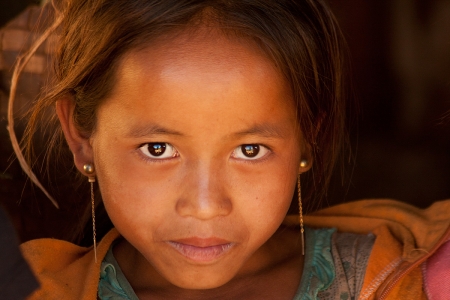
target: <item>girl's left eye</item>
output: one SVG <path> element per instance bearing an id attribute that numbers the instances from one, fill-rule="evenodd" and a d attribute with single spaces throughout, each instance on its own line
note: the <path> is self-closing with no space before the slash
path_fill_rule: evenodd
<path id="1" fill-rule="evenodd" d="M 157 143 L 146 143 L 139 147 L 139 149 L 142 153 L 150 158 L 155 159 L 165 159 L 174 157 L 178 156 L 178 152 L 171 144 L 167 143 L 159 142 L 155 142 Z"/>
<path id="2" fill-rule="evenodd" d="M 246 160 L 255 160 L 259 159 L 263 157 L 270 151 L 267 147 L 257 144 L 246 144 L 239 146 L 233 151 L 232 156 L 234 158 Z"/>

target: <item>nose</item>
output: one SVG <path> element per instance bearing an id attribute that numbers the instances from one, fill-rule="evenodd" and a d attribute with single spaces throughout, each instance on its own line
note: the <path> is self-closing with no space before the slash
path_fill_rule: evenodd
<path id="1" fill-rule="evenodd" d="M 179 215 L 184 216 L 190 216 L 198 219 L 205 220 L 211 219 L 215 217 L 228 215 L 232 209 L 232 205 L 231 200 L 227 194 L 226 187 L 224 183 L 224 176 L 220 166 L 214 166 L 210 163 L 199 163 L 194 166 L 190 166 L 189 170 L 184 178 L 181 191 L 180 196 L 176 204 L 176 210 Z"/>

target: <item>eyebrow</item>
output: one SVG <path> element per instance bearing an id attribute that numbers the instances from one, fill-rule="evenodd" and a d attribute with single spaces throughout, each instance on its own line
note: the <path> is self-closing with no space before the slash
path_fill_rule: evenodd
<path id="1" fill-rule="evenodd" d="M 240 137 L 244 136 L 253 135 L 265 137 L 270 138 L 282 138 L 286 137 L 286 133 L 278 126 L 272 124 L 266 123 L 262 123 L 264 124 L 258 124 L 251 127 L 245 130 L 237 132 L 238 133 L 233 134 Z"/>
<path id="2" fill-rule="evenodd" d="M 146 136 L 157 135 L 171 135 L 182 136 L 183 134 L 177 131 L 173 130 L 154 124 L 145 124 L 147 125 L 142 125 L 136 126 L 130 129 L 128 133 L 128 136 L 135 138 L 146 137 Z"/>
<path id="3" fill-rule="evenodd" d="M 249 136 L 260 136 L 268 138 L 282 138 L 286 137 L 286 133 L 279 127 L 275 125 L 266 123 L 255 125 L 249 128 L 232 134 L 232 136 L 240 137 Z M 146 124 L 133 127 L 129 130 L 128 135 L 133 138 L 139 138 L 154 135 L 167 135 L 184 136 L 184 134 L 180 132 L 163 127 L 159 125 L 153 124 Z"/>

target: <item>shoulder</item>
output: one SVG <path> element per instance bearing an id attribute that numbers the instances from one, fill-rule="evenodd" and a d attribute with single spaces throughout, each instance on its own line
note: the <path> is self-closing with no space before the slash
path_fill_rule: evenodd
<path id="1" fill-rule="evenodd" d="M 98 245 L 97 250 L 98 260 L 96 264 L 94 257 L 94 252 L 92 247 L 88 248 L 80 247 L 65 241 L 50 239 L 40 239 L 27 242 L 21 245 L 21 251 L 38 279 L 41 287 L 32 295 L 31 299 L 95 299 L 100 271 L 100 263 L 108 250 L 112 242 L 120 236 L 114 228 L 102 240 Z M 66 298 L 69 296 L 73 298 Z"/>
<path id="2" fill-rule="evenodd" d="M 305 230 L 305 238 L 306 242 L 304 263 L 301 282 L 297 291 L 295 299 L 324 299 L 328 300 L 341 299 L 356 299 L 361 289 L 367 263 L 375 238 L 371 233 L 367 235 L 363 234 L 339 233 L 335 228 L 326 228 L 314 229 L 306 227 Z"/>
<path id="3" fill-rule="evenodd" d="M 373 299 L 377 295 L 384 294 L 389 295 L 389 299 L 397 295 L 401 298 L 414 297 L 414 299 L 424 297 L 422 282 L 423 278 L 420 265 L 438 249 L 444 238 L 450 236 L 450 231 L 446 231 L 450 225 L 450 200 L 437 202 L 425 209 L 418 208 L 398 201 L 382 199 L 364 200 L 347 203 L 327 208 L 304 217 L 306 225 L 317 228 L 335 228 L 340 232 L 366 235 L 372 233 L 375 239 L 366 265 L 364 279 L 360 294 L 360 299 Z M 287 217 L 285 223 L 289 225 L 298 224 L 298 216 Z M 351 239 L 351 235 L 336 234 L 336 241 L 343 240 Z M 343 248 L 341 243 L 337 242 L 335 253 L 339 253 Z M 355 242 L 360 243 L 357 237 Z"/>
<path id="4" fill-rule="evenodd" d="M 402 202 L 383 199 L 364 200 L 347 203 L 327 208 L 304 217 L 306 225 L 318 228 L 331 227 L 336 228 L 340 232 L 363 234 L 373 233 L 376 237 L 370 260 L 368 273 L 375 278 L 379 272 L 392 272 L 400 262 L 415 263 L 422 259 L 426 258 L 427 253 L 433 252 L 434 248 L 441 243 L 442 239 L 450 225 L 450 200 L 437 202 L 425 209 L 418 208 Z"/>

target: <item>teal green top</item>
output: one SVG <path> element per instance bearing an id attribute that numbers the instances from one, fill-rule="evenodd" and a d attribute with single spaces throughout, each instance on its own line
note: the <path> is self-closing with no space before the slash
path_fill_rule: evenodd
<path id="1" fill-rule="evenodd" d="M 335 271 L 331 251 L 331 239 L 332 235 L 335 231 L 335 229 L 320 229 L 316 230 L 305 228 L 305 241 L 307 241 L 305 251 L 304 267 L 299 287 L 295 296 L 294 297 L 295 300 L 302 300 L 317 299 L 318 292 L 324 290 L 329 287 L 335 278 Z"/>
<path id="2" fill-rule="evenodd" d="M 362 286 L 366 266 L 374 240 L 374 235 L 360 235 L 344 233 L 336 233 L 336 229 L 315 229 L 305 228 L 305 236 L 306 244 L 304 266 L 300 284 L 293 300 L 330 299 L 348 300 L 356 299 Z M 113 244 L 102 262 L 98 291 L 98 295 L 101 300 L 121 300 L 125 299 L 134 300 L 139 300 L 131 286 L 123 274 L 112 252 Z"/>

